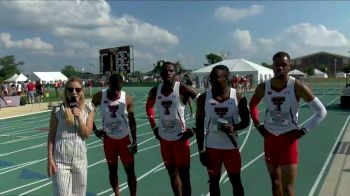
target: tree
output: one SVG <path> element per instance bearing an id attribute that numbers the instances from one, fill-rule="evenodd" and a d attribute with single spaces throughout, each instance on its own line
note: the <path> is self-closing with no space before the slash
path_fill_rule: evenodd
<path id="1" fill-rule="evenodd" d="M 79 75 L 77 71 L 74 66 L 70 65 L 66 65 L 61 71 L 66 77 L 70 78 L 70 77 Z"/>
<path id="2" fill-rule="evenodd" d="M 350 65 L 346 65 L 348 66 L 343 67 L 343 72 L 348 73 L 346 72 L 350 72 Z"/>
<path id="3" fill-rule="evenodd" d="M 314 75 L 315 73 L 315 68 L 311 67 L 308 68 L 304 71 L 310 76 Z"/>
<path id="4" fill-rule="evenodd" d="M 159 60 L 156 62 L 157 63 L 152 65 L 154 66 L 152 72 L 154 74 L 160 74 L 162 67 L 162 66 L 165 61 L 163 60 Z"/>
<path id="5" fill-rule="evenodd" d="M 175 64 L 177 67 L 176 73 L 179 74 L 183 72 L 185 70 L 182 65 L 180 61 L 176 61 Z"/>
<path id="6" fill-rule="evenodd" d="M 273 68 L 271 67 L 273 66 L 268 64 L 264 62 L 262 63 L 261 64 L 261 65 L 268 68 Z"/>
<path id="7" fill-rule="evenodd" d="M 206 55 L 207 63 L 203 64 L 206 66 L 208 66 L 215 63 L 219 62 L 223 60 L 223 57 L 219 55 L 212 53 Z"/>
<path id="8" fill-rule="evenodd" d="M 325 73 L 326 73 L 328 68 L 326 67 L 328 66 L 322 66 L 318 69 L 321 71 Z"/>
<path id="9" fill-rule="evenodd" d="M 167 61 L 162 60 L 158 60 L 155 65 L 154 63 L 153 66 L 154 66 L 152 72 L 154 74 L 160 74 L 162 67 L 163 63 Z M 178 74 L 183 72 L 183 70 L 185 70 L 182 65 L 180 61 L 177 61 L 173 63 L 177 66 L 177 68 L 176 73 Z"/>
<path id="10" fill-rule="evenodd" d="M 0 78 L 5 79 L 11 76 L 16 73 L 19 74 L 20 72 L 20 68 L 18 67 L 24 64 L 24 62 L 22 61 L 17 61 L 15 56 L 13 55 L 7 55 L 9 56 L 5 56 L 1 58 L 0 59 Z"/>

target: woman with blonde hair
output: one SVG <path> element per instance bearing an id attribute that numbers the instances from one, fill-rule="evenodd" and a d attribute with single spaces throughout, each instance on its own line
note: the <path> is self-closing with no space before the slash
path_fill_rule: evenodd
<path id="1" fill-rule="evenodd" d="M 65 86 L 63 103 L 58 106 L 54 107 L 51 114 L 49 134 L 48 135 L 48 176 L 52 177 L 53 185 L 53 191 L 54 195 L 78 195 L 85 196 L 86 194 L 87 182 L 87 163 L 85 139 L 89 137 L 92 131 L 94 114 L 94 110 L 91 103 L 85 103 L 83 86 L 81 78 L 75 77 L 70 77 Z"/>

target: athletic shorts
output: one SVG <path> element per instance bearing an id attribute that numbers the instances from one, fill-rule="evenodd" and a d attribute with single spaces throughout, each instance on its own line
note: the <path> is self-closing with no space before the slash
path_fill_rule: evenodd
<path id="1" fill-rule="evenodd" d="M 274 165 L 284 165 L 297 164 L 298 162 L 298 140 L 293 140 L 287 136 L 282 134 L 283 135 L 276 136 L 272 134 L 268 134 L 264 139 L 264 143 L 265 159 L 267 163 Z"/>
<path id="2" fill-rule="evenodd" d="M 176 141 L 169 141 L 162 139 L 160 139 L 160 146 L 162 158 L 164 162 L 165 167 L 171 166 L 175 166 L 177 168 L 190 166 L 190 145 L 189 140 L 181 141 L 180 140 Z"/>
<path id="3" fill-rule="evenodd" d="M 134 158 L 133 154 L 129 152 L 128 145 L 130 144 L 130 140 L 128 135 L 121 139 L 113 139 L 107 136 L 104 137 L 104 142 L 103 140 L 104 146 L 104 150 L 106 159 L 109 165 L 113 165 L 117 164 L 119 156 L 123 165 L 129 165 L 134 162 Z"/>
<path id="4" fill-rule="evenodd" d="M 223 163 L 225 167 L 228 174 L 235 174 L 240 173 L 241 169 L 241 158 L 240 154 L 239 149 L 229 149 L 231 150 L 220 149 L 206 148 L 206 150 L 208 158 L 208 164 L 207 169 L 209 176 L 216 175 L 220 175 L 221 173 L 221 167 Z"/>

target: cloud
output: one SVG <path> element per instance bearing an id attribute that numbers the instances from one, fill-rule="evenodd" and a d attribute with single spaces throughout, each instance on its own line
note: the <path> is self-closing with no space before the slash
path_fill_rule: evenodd
<path id="1" fill-rule="evenodd" d="M 290 42 L 294 42 L 293 46 L 300 48 L 308 47 L 309 48 L 330 48 L 345 47 L 350 44 L 349 40 L 343 34 L 336 30 L 329 29 L 323 25 L 312 25 L 308 23 L 299 23 L 301 24 L 294 25 L 285 29 L 280 39 L 284 38 Z"/>
<path id="2" fill-rule="evenodd" d="M 249 51 L 256 50 L 256 48 L 255 44 L 254 44 L 251 36 L 249 31 L 248 30 L 244 30 L 236 29 L 235 31 L 231 33 L 231 35 L 235 43 L 235 46 L 236 50 L 245 51 Z"/>
<path id="3" fill-rule="evenodd" d="M 129 15 L 125 15 L 118 17 L 111 15 L 111 9 L 107 1 L 99 1 L 18 1 L 2 3 L 2 7 L 0 11 L 12 11 L 16 14 L 13 20 L 15 20 L 13 25 L 24 25 L 44 28 L 48 28 L 51 33 L 57 37 L 71 38 L 76 37 L 87 40 L 93 38 L 100 42 L 109 42 L 112 40 L 115 42 L 133 42 L 143 44 L 152 44 L 157 43 L 173 45 L 177 45 L 179 41 L 177 37 L 165 29 L 148 23 Z M 0 15 L 10 20 L 9 16 L 1 14 Z"/>
<path id="4" fill-rule="evenodd" d="M 287 52 L 294 57 L 321 51 L 326 51 L 346 55 L 347 49 L 350 44 L 350 40 L 342 33 L 334 29 L 330 29 L 323 25 L 314 25 L 307 23 L 299 23 L 285 28 L 275 36 L 268 38 L 256 37 L 254 38 L 249 30 L 243 30 L 237 29 L 230 33 L 230 37 L 233 42 L 232 49 L 235 58 L 245 58 L 249 59 L 253 57 L 260 62 L 270 62 L 270 56 L 276 52 L 282 50 Z"/>
<path id="5" fill-rule="evenodd" d="M 164 28 L 142 20 L 130 15 L 111 12 L 111 7 L 108 2 L 104 0 L 94 1 L 85 1 L 78 0 L 74 1 L 0 1 L 0 25 L 5 29 L 10 29 L 13 37 L 23 37 L 24 33 L 34 34 L 33 38 L 15 41 L 5 36 L 0 43 L 2 50 L 11 47 L 26 46 L 29 50 L 28 42 L 32 41 L 32 46 L 37 52 L 42 47 L 52 51 L 54 45 L 55 51 L 55 55 L 59 59 L 51 59 L 58 62 L 72 64 L 75 62 L 83 63 L 87 62 L 98 61 L 98 51 L 102 48 L 116 47 L 124 45 L 132 45 L 138 48 L 139 53 L 153 53 L 153 55 L 171 50 L 179 44 L 179 39 L 175 34 Z M 19 55 L 28 59 L 35 59 L 30 57 L 31 52 Z M 43 36 L 47 40 L 52 40 L 50 44 L 43 41 Z M 27 64 L 37 64 L 42 62 L 31 62 L 27 60 Z M 13 55 L 17 55 L 15 50 Z"/>
<path id="6" fill-rule="evenodd" d="M 233 8 L 225 6 L 218 8 L 214 11 L 214 15 L 217 19 L 219 21 L 224 22 L 237 21 L 242 19 L 245 18 L 257 15 L 263 12 L 264 11 L 264 7 L 259 5 L 252 5 L 252 6 L 248 8 L 242 9 Z"/>
<path id="7" fill-rule="evenodd" d="M 49 54 L 53 52 L 54 48 L 52 45 L 41 40 L 41 38 L 37 37 L 24 39 L 22 40 L 17 40 L 17 41 L 10 39 L 13 37 L 8 33 L 0 33 L 0 43 L 7 49 L 21 49 L 26 50 L 37 53 L 47 53 Z"/>

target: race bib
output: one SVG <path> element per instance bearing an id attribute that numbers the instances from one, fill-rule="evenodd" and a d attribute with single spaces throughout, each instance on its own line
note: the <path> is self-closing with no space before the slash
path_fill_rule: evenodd
<path id="1" fill-rule="evenodd" d="M 175 132 L 176 130 L 176 120 L 163 119 L 162 122 L 163 127 L 165 132 Z"/>
<path id="2" fill-rule="evenodd" d="M 268 120 L 268 123 L 275 126 L 288 126 L 289 124 L 289 118 L 288 120 L 289 113 L 287 112 L 276 111 L 273 110 L 270 112 L 270 116 Z"/>
<path id="3" fill-rule="evenodd" d="M 106 124 L 105 128 L 108 130 L 109 130 L 109 132 L 113 133 L 121 131 L 120 129 L 121 125 L 121 122 L 119 121 L 116 121 L 107 123 Z"/>

